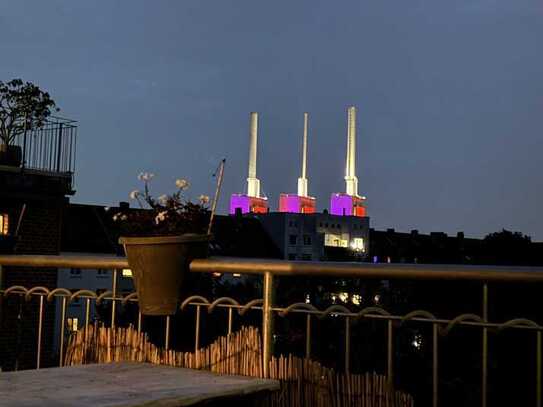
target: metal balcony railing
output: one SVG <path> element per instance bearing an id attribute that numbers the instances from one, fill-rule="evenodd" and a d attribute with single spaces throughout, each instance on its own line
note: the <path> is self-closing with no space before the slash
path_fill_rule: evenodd
<path id="1" fill-rule="evenodd" d="M 20 147 L 22 151 L 22 157 L 21 168 L 43 172 L 58 176 L 63 176 L 72 178 L 75 170 L 77 131 L 77 122 L 72 120 L 51 116 L 47 120 L 41 127 L 29 130 L 15 138 L 14 144 Z"/>
<path id="2" fill-rule="evenodd" d="M 499 333 L 505 330 L 520 331 L 533 335 L 533 353 L 535 361 L 535 374 L 533 385 L 535 406 L 542 407 L 542 325 L 530 319 L 516 318 L 505 321 L 490 321 L 489 316 L 489 283 L 543 283 L 543 268 L 515 267 L 348 263 L 316 262 L 300 262 L 273 260 L 224 258 L 195 259 L 191 264 L 191 271 L 195 273 L 231 273 L 259 275 L 263 278 L 263 298 L 257 298 L 243 304 L 230 297 L 210 299 L 195 295 L 185 298 L 180 307 L 181 312 L 194 307 L 195 319 L 194 344 L 195 352 L 200 348 L 201 336 L 201 313 L 203 309 L 211 313 L 219 309 L 226 310 L 228 333 L 232 332 L 233 321 L 236 314 L 241 316 L 253 309 L 262 314 L 263 376 L 269 376 L 268 363 L 273 355 L 274 318 L 298 314 L 305 315 L 305 357 L 311 357 L 313 339 L 311 327 L 315 320 L 332 317 L 344 318 L 344 371 L 349 372 L 351 359 L 351 324 L 356 320 L 373 320 L 386 325 L 386 375 L 389 387 L 393 388 L 396 381 L 394 368 L 396 331 L 398 326 L 409 323 L 425 324 L 431 328 L 431 388 L 427 388 L 431 395 L 431 404 L 435 407 L 440 405 L 439 389 L 440 361 L 440 338 L 463 327 L 477 328 L 481 333 L 480 371 L 481 406 L 488 407 L 489 331 Z M 481 300 L 480 313 L 468 313 L 449 318 L 439 317 L 427 310 L 416 309 L 400 315 L 392 313 L 381 307 L 369 306 L 355 313 L 343 305 L 333 305 L 325 309 L 320 309 L 309 303 L 295 303 L 282 307 L 274 303 L 274 278 L 290 276 L 322 277 L 327 276 L 363 279 L 429 281 L 465 281 L 480 284 Z M 44 302 L 58 297 L 62 306 L 61 329 L 65 326 L 67 302 L 83 297 L 86 311 L 85 325 L 89 324 L 89 311 L 92 300 L 98 304 L 104 301 L 112 301 L 111 325 L 115 327 L 117 304 L 138 301 L 135 292 L 121 297 L 117 291 L 117 271 L 129 267 L 126 259 L 118 257 L 9 255 L 0 257 L 0 265 L 7 266 L 42 267 L 65 267 L 85 269 L 115 269 L 111 291 L 98 295 L 91 291 L 82 290 L 74 292 L 61 288 L 50 290 L 43 287 L 26 288 L 21 286 L 5 287 L 0 292 L 4 297 L 17 296 L 29 300 L 33 297 L 38 296 L 38 334 L 36 340 L 37 353 L 36 368 L 40 367 Z M 171 317 L 165 317 L 165 346 L 167 350 L 170 345 Z M 60 366 L 63 360 L 64 335 L 60 335 Z M 143 318 L 140 312 L 134 325 L 141 331 Z"/>

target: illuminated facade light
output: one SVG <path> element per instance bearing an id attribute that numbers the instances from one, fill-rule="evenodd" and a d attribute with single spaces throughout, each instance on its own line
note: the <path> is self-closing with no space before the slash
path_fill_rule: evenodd
<path id="1" fill-rule="evenodd" d="M 310 294 L 306 294 L 305 299 L 305 303 L 308 304 L 310 303 Z"/>
<path id="2" fill-rule="evenodd" d="M 349 295 L 347 292 L 342 292 L 341 294 L 340 292 L 338 296 L 341 301 L 345 303 L 348 301 Z"/>
<path id="3" fill-rule="evenodd" d="M 300 213 L 310 214 L 316 212 L 316 202 L 315 198 L 311 197 L 303 196 L 292 194 L 281 194 L 279 202 L 279 212 Z"/>
<path id="4" fill-rule="evenodd" d="M 232 194 L 230 202 L 230 209 L 229 213 L 233 216 L 236 212 L 236 210 L 240 210 L 242 214 L 253 213 L 268 213 L 268 205 L 267 198 L 258 197 L 254 197 L 243 194 Z"/>
<path id="5" fill-rule="evenodd" d="M 237 278 L 241 277 L 241 274 L 237 273 L 233 273 L 233 277 Z"/>
<path id="6" fill-rule="evenodd" d="M 127 278 L 132 278 L 133 276 L 132 270 L 130 269 L 122 269 L 122 277 Z"/>
<path id="7" fill-rule="evenodd" d="M 331 195 L 330 206 L 330 213 L 334 215 L 345 216 L 353 216 L 362 217 L 366 216 L 365 198 L 346 194 L 341 194 L 335 193 Z"/>
<path id="8" fill-rule="evenodd" d="M 381 298 L 379 294 L 377 294 L 374 296 L 374 300 L 375 304 L 379 304 L 380 300 L 380 298 Z"/>
<path id="9" fill-rule="evenodd" d="M 351 300 L 353 304 L 359 306 L 362 302 L 362 298 L 360 294 L 353 294 L 351 298 Z"/>

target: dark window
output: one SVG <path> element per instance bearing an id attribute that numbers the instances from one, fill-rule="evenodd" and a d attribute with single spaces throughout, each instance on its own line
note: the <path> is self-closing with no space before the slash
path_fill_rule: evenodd
<path id="1" fill-rule="evenodd" d="M 291 253 L 289 254 L 288 255 L 288 260 L 296 260 L 296 254 Z"/>
<path id="2" fill-rule="evenodd" d="M 311 236 L 309 235 L 304 235 L 303 237 L 303 241 L 304 245 L 311 245 Z"/>
<path id="3" fill-rule="evenodd" d="M 77 268 L 72 268 L 70 271 L 70 277 L 72 278 L 81 277 L 81 269 Z"/>
<path id="4" fill-rule="evenodd" d="M 312 258 L 310 254 L 302 254 L 302 260 L 306 261 L 310 261 Z"/>
<path id="5" fill-rule="evenodd" d="M 97 272 L 97 277 L 106 277 L 108 274 L 108 270 L 104 269 L 98 269 Z"/>
<path id="6" fill-rule="evenodd" d="M 325 223 L 325 227 L 328 227 L 328 223 Z"/>
<path id="7" fill-rule="evenodd" d="M 293 221 L 291 221 L 293 220 L 289 221 L 289 227 L 292 227 L 293 225 Z"/>
<path id="8" fill-rule="evenodd" d="M 297 243 L 297 235 L 289 235 L 289 244 L 292 245 L 296 245 Z"/>

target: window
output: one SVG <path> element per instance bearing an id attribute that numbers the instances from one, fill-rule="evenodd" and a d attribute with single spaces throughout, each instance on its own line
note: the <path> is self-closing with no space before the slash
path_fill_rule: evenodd
<path id="1" fill-rule="evenodd" d="M 289 235 L 289 244 L 292 245 L 296 245 L 297 243 L 297 235 Z"/>
<path id="2" fill-rule="evenodd" d="M 5 214 L 0 214 L 0 235 L 7 235 L 8 233 L 9 222 L 9 218 L 8 214 L 3 213 Z"/>
<path id="3" fill-rule="evenodd" d="M 104 269 L 98 269 L 97 272 L 97 276 L 98 278 L 102 278 L 107 277 L 108 273 L 108 270 Z"/>
<path id="4" fill-rule="evenodd" d="M 132 270 L 130 269 L 123 269 L 122 272 L 122 277 L 125 278 L 131 278 L 133 277 Z"/>
<path id="5" fill-rule="evenodd" d="M 302 260 L 306 261 L 310 261 L 312 258 L 311 254 L 302 254 Z"/>
<path id="6" fill-rule="evenodd" d="M 296 254 L 292 253 L 288 254 L 288 260 L 296 260 Z"/>
<path id="7" fill-rule="evenodd" d="M 306 245 L 311 245 L 311 236 L 309 235 L 304 235 L 303 238 L 303 244 Z"/>
<path id="8" fill-rule="evenodd" d="M 68 318 L 67 321 L 67 323 L 69 331 L 77 331 L 78 329 L 78 318 Z"/>
<path id="9" fill-rule="evenodd" d="M 81 269 L 77 268 L 72 268 L 70 271 L 70 278 L 81 278 Z"/>
<path id="10" fill-rule="evenodd" d="M 365 247 L 363 238 L 354 238 L 351 242 L 351 248 L 356 251 L 360 251 L 363 252 L 365 251 Z"/>

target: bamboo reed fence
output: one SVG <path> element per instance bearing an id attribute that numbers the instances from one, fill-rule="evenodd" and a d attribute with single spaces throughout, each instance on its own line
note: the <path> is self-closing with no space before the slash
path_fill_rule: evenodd
<path id="1" fill-rule="evenodd" d="M 146 334 L 138 331 L 133 327 L 113 329 L 95 324 L 71 334 L 66 352 L 65 365 L 127 361 L 146 362 L 177 367 L 209 370 L 215 373 L 263 377 L 261 339 L 258 329 L 253 327 L 243 327 L 238 331 L 227 336 L 220 337 L 208 346 L 195 352 L 184 352 L 160 349 L 150 342 Z M 275 357 L 270 361 L 270 378 L 280 380 L 281 390 L 270 395 L 266 401 L 267 407 L 299 407 L 303 406 L 328 407 L 414 407 L 413 397 L 403 392 L 389 389 L 385 376 L 374 373 L 358 374 L 342 374 L 311 360 L 288 355 Z"/>

